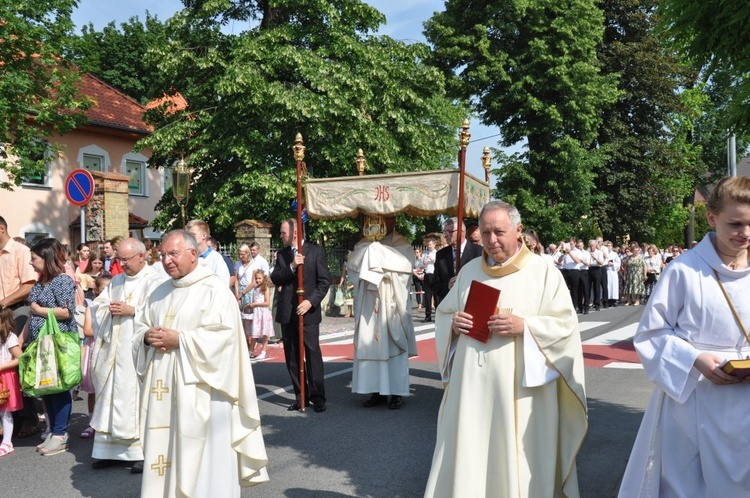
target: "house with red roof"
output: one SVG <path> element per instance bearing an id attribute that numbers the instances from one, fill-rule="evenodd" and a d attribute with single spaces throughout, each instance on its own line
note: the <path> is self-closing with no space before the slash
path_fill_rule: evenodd
<path id="1" fill-rule="evenodd" d="M 72 170 L 79 168 L 106 173 L 119 173 L 128 177 L 128 205 L 131 234 L 148 238 L 150 230 L 147 223 L 154 217 L 155 206 L 171 183 L 171 170 L 149 168 L 150 150 L 134 151 L 136 141 L 151 134 L 152 128 L 143 121 L 144 106 L 91 74 L 83 74 L 79 83 L 81 92 L 95 103 L 85 114 L 87 121 L 84 125 L 63 135 L 54 135 L 50 140 L 63 145 L 63 151 L 56 157 L 49 157 L 45 174 L 28 178 L 13 191 L 0 193 L 0 214 L 6 219 L 10 236 L 20 236 L 31 242 L 42 237 L 53 237 L 74 247 L 80 242 L 80 209 L 68 202 L 65 193 L 65 179 Z"/>

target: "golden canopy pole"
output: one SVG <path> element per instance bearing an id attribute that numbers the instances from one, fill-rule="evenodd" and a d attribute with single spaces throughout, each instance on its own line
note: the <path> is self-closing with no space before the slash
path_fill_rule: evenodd
<path id="1" fill-rule="evenodd" d="M 466 150 L 470 140 L 471 135 L 469 132 L 469 119 L 464 119 L 461 132 L 459 132 L 459 143 L 460 147 L 459 156 L 459 184 L 458 203 L 457 226 L 453 228 L 456 229 L 456 238 L 455 274 L 457 275 L 460 269 L 461 263 L 461 241 L 465 198 L 464 200 Z"/>
<path id="2" fill-rule="evenodd" d="M 297 253 L 301 255 L 303 237 L 302 222 L 302 185 L 303 177 L 306 176 L 306 166 L 304 162 L 305 147 L 303 144 L 301 133 L 297 133 L 293 148 L 294 158 L 296 163 L 297 183 L 297 221 L 296 225 L 297 237 Z M 304 315 L 298 314 L 298 321 L 299 376 L 300 392 L 300 411 L 305 411 L 306 403 L 305 374 L 304 322 Z M 301 305 L 305 298 L 303 267 L 301 264 L 297 269 L 298 286 L 297 284 L 298 306 Z"/>

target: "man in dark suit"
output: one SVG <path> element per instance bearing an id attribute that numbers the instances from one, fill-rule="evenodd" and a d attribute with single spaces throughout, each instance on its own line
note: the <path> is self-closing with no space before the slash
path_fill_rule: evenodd
<path id="1" fill-rule="evenodd" d="M 456 275 L 455 271 L 454 254 L 458 239 L 458 234 L 456 229 L 458 225 L 456 218 L 451 218 L 444 223 L 444 236 L 449 245 L 437 251 L 432 285 L 435 299 L 437 306 L 448 293 L 451 279 Z M 460 249 L 461 261 L 461 268 L 473 259 L 481 256 L 483 251 L 483 247 L 472 242 L 467 242 L 465 237 L 466 231 L 465 226 L 462 226 L 461 251 Z M 426 318 L 425 323 L 432 320 Z"/>
<path id="2" fill-rule="evenodd" d="M 280 233 L 282 241 L 286 247 L 278 252 L 275 266 L 271 274 L 273 284 L 281 287 L 277 306 L 276 321 L 281 324 L 286 363 L 293 385 L 297 401 L 288 407 L 289 411 L 300 410 L 299 357 L 299 315 L 304 315 L 305 376 L 306 397 L 313 405 L 316 412 L 326 411 L 323 362 L 319 341 L 319 325 L 322 320 L 320 303 L 329 290 L 330 276 L 324 251 L 318 246 L 303 240 L 301 253 L 297 253 L 297 242 L 296 221 L 291 219 L 282 222 Z M 305 293 L 303 302 L 298 305 L 298 277 L 297 272 L 300 264 L 303 272 Z"/>

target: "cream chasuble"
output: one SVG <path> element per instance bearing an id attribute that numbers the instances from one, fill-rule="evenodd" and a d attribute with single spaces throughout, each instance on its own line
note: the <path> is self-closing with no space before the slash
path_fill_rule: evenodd
<path id="1" fill-rule="evenodd" d="M 716 270 L 745 328 L 750 328 L 750 269 L 732 270 L 722 263 L 712 243 L 715 233 L 711 232 L 694 248 L 669 263 L 653 290 L 634 338 L 634 343 L 647 375 L 656 385 L 636 438 L 619 493 L 620 498 L 641 498 L 674 497 L 707 498 L 730 496 L 748 496 L 750 492 L 750 418 L 747 401 L 750 396 L 750 384 L 746 382 L 728 385 L 715 385 L 704 377 L 693 365 L 700 352 L 708 352 L 724 359 L 738 359 L 750 356 L 750 346 L 734 317 L 713 271 Z"/>
<path id="2" fill-rule="evenodd" d="M 132 352 L 134 317 L 111 316 L 108 305 L 113 302 L 124 302 L 136 309 L 136 314 L 142 309 L 149 294 L 163 279 L 152 267 L 146 265 L 136 276 L 129 276 L 124 273 L 115 276 L 107 287 L 96 299 L 93 306 L 98 327 L 94 342 L 91 366 L 91 375 L 96 395 L 96 405 L 90 424 L 96 431 L 92 455 L 95 459 L 142 460 L 143 455 L 139 436 L 140 432 L 139 421 L 140 387 L 135 371 Z"/>
<path id="3" fill-rule="evenodd" d="M 486 254 L 462 267 L 455 284 L 436 311 L 436 345 L 441 368 L 447 381 L 438 417 L 436 445 L 425 497 L 515 498 L 562 497 L 579 497 L 575 460 L 587 430 L 583 355 L 576 314 L 561 274 L 551 263 L 532 253 L 522 244 L 519 252 L 504 266 L 491 268 L 486 265 Z M 454 336 L 451 331 L 452 313 L 463 310 L 472 279 L 500 289 L 499 309 L 512 309 L 512 313 L 524 319 L 527 330 L 524 335 L 509 337 L 494 335 L 484 344 L 465 335 Z M 545 378 L 549 382 L 529 383 L 525 377 Z M 535 360 L 540 351 L 545 362 L 541 369 Z M 544 376 L 545 368 L 559 375 Z M 528 347 L 527 340 L 535 341 L 536 349 Z"/>
<path id="4" fill-rule="evenodd" d="M 240 486 L 251 486 L 268 480 L 266 468 L 268 462 L 260 427 L 260 418 L 251 366 L 236 300 L 227 286 L 207 268 L 199 264 L 194 271 L 179 280 L 170 279 L 156 288 L 149 298 L 143 313 L 138 314 L 133 349 L 136 361 L 136 370 L 143 382 L 141 412 L 142 438 L 145 456 L 141 497 L 240 497 Z M 145 345 L 143 338 L 148 329 L 158 325 L 180 331 L 179 348 L 163 353 Z"/>
<path id="5" fill-rule="evenodd" d="M 411 313 L 411 303 L 409 291 L 413 266 L 414 250 L 404 237 L 394 232 L 388 235 L 379 242 L 362 242 L 357 244 L 348 259 L 347 271 L 354 286 L 355 348 L 353 364 L 352 393 L 409 396 L 409 357 L 417 354 L 415 335 Z"/>

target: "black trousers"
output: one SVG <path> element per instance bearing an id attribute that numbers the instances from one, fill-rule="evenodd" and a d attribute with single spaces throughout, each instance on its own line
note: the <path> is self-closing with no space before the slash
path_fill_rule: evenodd
<path id="1" fill-rule="evenodd" d="M 313 402 L 320 401 L 325 402 L 324 371 L 322 356 L 319 341 L 319 324 L 305 324 L 304 328 L 305 368 L 306 399 Z M 299 347 L 298 322 L 294 319 L 291 323 L 282 324 L 282 338 L 284 349 L 286 365 L 292 382 L 296 398 L 299 399 L 300 394 L 299 371 Z"/>
<path id="2" fill-rule="evenodd" d="M 579 309 L 578 298 L 580 282 L 580 270 L 573 270 L 563 269 L 562 272 L 565 283 L 569 290 L 573 304 L 576 309 Z"/>
<path id="3" fill-rule="evenodd" d="M 425 311 L 425 318 L 432 318 L 432 308 L 433 292 L 432 285 L 434 274 L 429 274 L 425 273 L 424 284 L 423 304 Z"/>
<path id="4" fill-rule="evenodd" d="M 598 267 L 590 267 L 588 271 L 590 287 L 590 293 L 591 301 L 597 309 L 602 303 L 601 291 L 602 277 L 602 271 L 603 267 L 596 266 Z"/>
<path id="5" fill-rule="evenodd" d="M 590 285 L 590 281 L 589 270 L 579 270 L 579 283 L 577 300 L 574 303 L 579 310 L 585 310 L 588 314 L 589 299 Z"/>
<path id="6" fill-rule="evenodd" d="M 424 286 L 424 281 L 420 279 L 413 275 L 412 278 L 414 285 L 415 291 L 416 301 L 418 305 L 422 305 L 423 290 Z"/>

